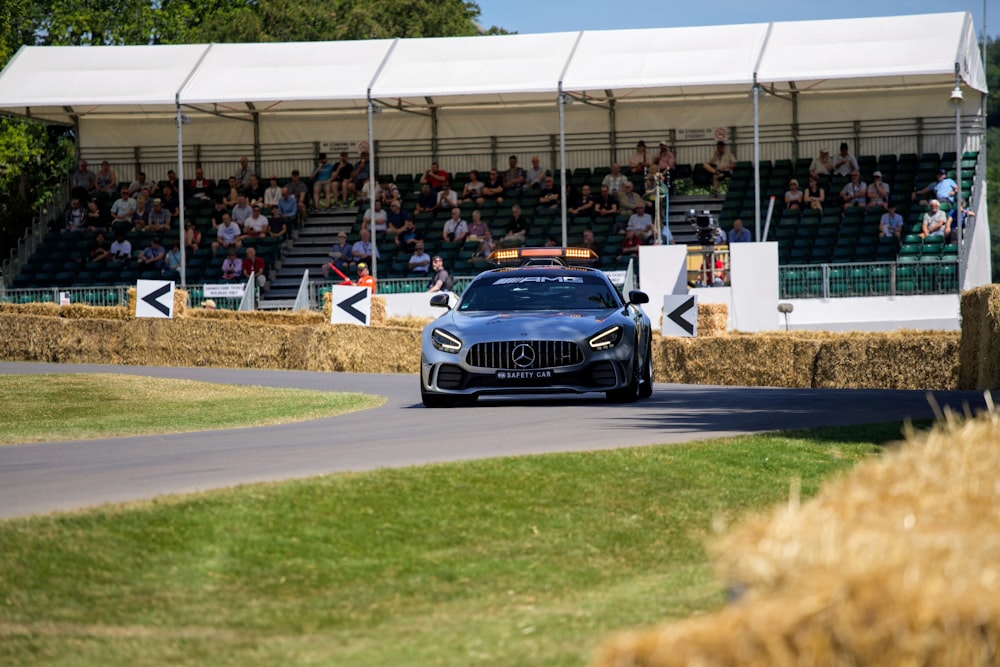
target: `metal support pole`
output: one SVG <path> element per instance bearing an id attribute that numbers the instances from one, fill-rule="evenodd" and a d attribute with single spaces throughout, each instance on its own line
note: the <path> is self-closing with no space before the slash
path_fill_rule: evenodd
<path id="1" fill-rule="evenodd" d="M 568 247 L 567 200 L 567 177 L 565 147 L 565 111 L 566 97 L 560 86 L 558 98 L 558 109 L 560 142 L 559 149 L 560 175 L 560 205 L 562 237 L 562 247 Z"/>
<path id="2" fill-rule="evenodd" d="M 368 142 L 369 161 L 368 165 L 369 171 L 369 209 L 370 239 L 372 247 L 371 260 L 371 275 L 378 281 L 377 266 L 377 236 L 375 226 L 375 217 L 374 206 L 376 181 L 375 156 L 373 132 L 373 124 L 374 106 L 369 91 L 367 102 Z"/>
<path id="3" fill-rule="evenodd" d="M 757 82 L 755 73 L 752 90 L 753 106 L 753 157 L 754 179 L 754 207 L 755 229 L 755 238 L 758 243 L 764 240 L 761 237 L 761 209 L 760 174 L 759 163 L 760 159 L 759 136 L 759 100 L 760 88 Z"/>
<path id="4" fill-rule="evenodd" d="M 177 158 L 179 217 L 178 221 L 181 256 L 180 269 L 180 280 L 182 288 L 186 288 L 186 258 L 185 235 L 185 212 L 184 189 L 183 150 L 183 125 L 186 117 L 182 113 L 178 95 L 176 103 L 177 149 L 178 149 Z"/>
<path id="5" fill-rule="evenodd" d="M 957 185 L 957 191 L 953 207 L 957 207 L 954 217 L 956 226 L 956 236 L 958 244 L 958 261 L 959 289 L 963 286 L 967 265 L 967 253 L 964 230 L 964 216 L 962 210 L 963 191 L 961 162 L 964 154 L 961 127 L 963 100 L 963 94 L 961 88 L 960 65 L 955 63 L 955 86 L 951 94 L 950 101 L 953 105 L 955 110 L 955 178 Z"/>

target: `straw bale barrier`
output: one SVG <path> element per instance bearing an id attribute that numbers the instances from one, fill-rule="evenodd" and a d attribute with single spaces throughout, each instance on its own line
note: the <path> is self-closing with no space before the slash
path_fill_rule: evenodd
<path id="1" fill-rule="evenodd" d="M 961 313 L 962 329 L 959 364 L 959 383 L 961 387 L 969 389 L 987 389 L 1000 388 L 1000 285 L 986 285 L 963 293 L 961 301 Z"/>
<path id="2" fill-rule="evenodd" d="M 711 548 L 724 585 L 744 593 L 737 602 L 715 613 L 648 630 L 622 634 L 605 643 L 593 667 L 669 667 L 685 665 L 739 666 L 934 665 L 947 666 L 1000 665 L 1000 482 L 1000 418 L 994 413 L 963 421 L 951 417 L 924 434 L 909 433 L 903 446 L 860 464 L 850 472 L 827 483 L 816 497 L 800 506 L 794 489 L 789 503 L 762 517 L 752 518 L 716 542 Z"/>
<path id="3" fill-rule="evenodd" d="M 704 336 L 715 336 L 726 335 L 728 328 L 728 305 L 719 303 L 699 303 L 697 306 L 698 311 L 697 316 L 697 333 L 699 337 Z"/>

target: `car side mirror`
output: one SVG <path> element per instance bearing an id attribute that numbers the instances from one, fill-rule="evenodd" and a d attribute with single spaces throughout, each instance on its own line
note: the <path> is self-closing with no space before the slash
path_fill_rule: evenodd
<path id="1" fill-rule="evenodd" d="M 439 293 L 432 296 L 430 300 L 430 305 L 433 307 L 442 307 L 450 310 L 449 295 L 445 293 Z"/>
<path id="2" fill-rule="evenodd" d="M 631 290 L 628 295 L 629 303 L 637 305 L 642 304 L 648 303 L 649 299 L 648 295 L 644 292 L 639 290 Z"/>

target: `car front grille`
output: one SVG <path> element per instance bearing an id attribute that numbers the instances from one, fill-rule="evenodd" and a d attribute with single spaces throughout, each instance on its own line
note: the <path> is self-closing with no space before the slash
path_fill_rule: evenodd
<path id="1" fill-rule="evenodd" d="M 501 369 L 522 369 L 555 368 L 575 365 L 583 362 L 583 354 L 576 342 L 564 341 L 515 340 L 474 344 L 470 349 L 466 359 L 467 364 L 474 367 Z"/>

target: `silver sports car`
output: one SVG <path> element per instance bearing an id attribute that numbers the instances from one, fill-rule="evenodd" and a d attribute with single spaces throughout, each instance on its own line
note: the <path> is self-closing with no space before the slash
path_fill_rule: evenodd
<path id="1" fill-rule="evenodd" d="M 520 266 L 489 270 L 476 276 L 453 307 L 447 293 L 432 296 L 432 305 L 448 308 L 447 312 L 425 327 L 422 338 L 421 371 L 421 398 L 426 407 L 444 407 L 472 403 L 481 394 L 551 393 L 558 392 L 604 392 L 611 401 L 625 402 L 647 397 L 652 394 L 651 328 L 649 318 L 638 305 L 649 301 L 645 292 L 631 291 L 626 302 L 605 274 L 595 269 L 570 265 L 565 258 L 577 249 L 528 248 L 498 251 L 516 259 Z"/>

